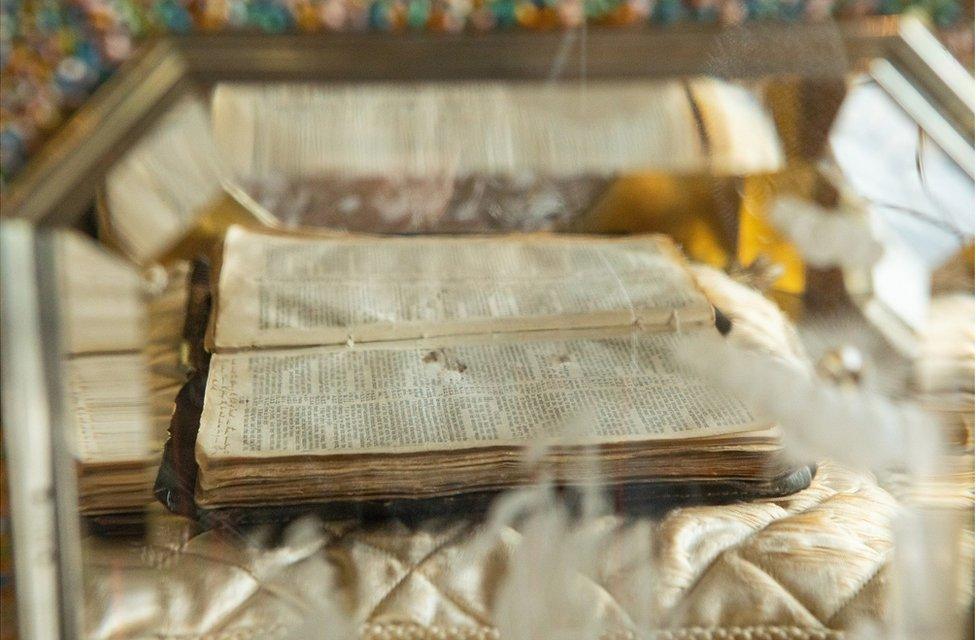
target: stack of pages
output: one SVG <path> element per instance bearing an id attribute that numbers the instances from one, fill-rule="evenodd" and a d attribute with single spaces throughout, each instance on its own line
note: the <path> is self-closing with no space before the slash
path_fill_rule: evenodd
<path id="1" fill-rule="evenodd" d="M 178 349 L 186 300 L 185 268 L 175 270 L 161 291 L 147 303 L 147 285 L 138 270 L 114 257 L 82 237 L 65 234 L 61 243 L 60 306 L 66 351 L 63 373 L 69 409 L 73 420 L 80 513 L 91 516 L 142 511 L 152 500 L 152 482 L 161 452 L 164 432 L 158 425 L 168 423 L 178 385 Z"/>
<path id="2" fill-rule="evenodd" d="M 80 512 L 85 515 L 98 515 L 142 510 L 151 500 L 151 483 L 154 458 L 150 440 L 145 360 L 140 353 L 80 356 L 69 361 L 67 369 L 68 387 L 77 430 L 78 494 Z"/>
<path id="3" fill-rule="evenodd" d="M 665 495 L 777 494 L 795 491 L 805 476 L 783 456 L 778 429 L 752 415 L 743 404 L 686 373 L 675 362 L 673 350 L 680 340 L 715 329 L 715 312 L 690 275 L 678 250 L 665 237 L 641 236 L 613 239 L 576 236 L 414 237 L 320 236 L 261 233 L 231 227 L 213 276 L 214 296 L 207 336 L 211 359 L 196 444 L 196 504 L 203 509 L 251 507 L 370 500 L 424 499 L 501 490 L 533 482 L 540 470 L 524 463 L 526 445 L 546 443 L 540 466 L 562 484 L 652 485 Z"/>

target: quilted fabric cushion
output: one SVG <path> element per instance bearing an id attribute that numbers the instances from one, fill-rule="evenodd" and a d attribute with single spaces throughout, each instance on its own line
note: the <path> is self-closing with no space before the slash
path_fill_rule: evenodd
<path id="1" fill-rule="evenodd" d="M 525 533 L 518 525 L 490 528 L 462 516 L 410 524 L 396 520 L 376 524 L 299 522 L 282 532 L 264 528 L 245 532 L 209 531 L 195 535 L 189 522 L 163 515 L 148 542 L 124 544 L 96 539 L 87 540 L 85 577 L 86 625 L 89 638 L 280 639 L 304 624 L 307 638 L 333 638 L 350 629 L 367 638 L 495 638 L 500 588 L 517 567 Z M 885 565 L 893 543 L 888 525 L 896 504 L 873 480 L 824 461 L 809 488 L 786 498 L 728 505 L 680 508 L 658 517 L 628 518 L 611 514 L 588 520 L 584 526 L 606 534 L 596 557 L 596 571 L 579 577 L 577 606 L 565 615 L 596 630 L 605 640 L 635 637 L 636 628 L 656 628 L 651 637 L 677 639 L 734 639 L 839 638 L 854 625 L 881 618 L 888 573 Z M 792 329 L 773 304 L 715 271 L 699 267 L 695 274 L 716 305 L 734 320 L 731 340 L 800 360 L 804 356 Z"/>
<path id="2" fill-rule="evenodd" d="M 487 554 L 480 548 L 479 527 L 461 517 L 410 526 L 397 520 L 366 528 L 355 523 L 301 524 L 286 531 L 283 539 L 235 536 L 214 530 L 184 540 L 178 533 L 168 540 L 124 547 L 103 541 L 90 540 L 85 576 L 89 638 L 158 637 L 196 639 L 285 637 L 289 629 L 316 612 L 323 587 L 335 581 L 334 598 L 366 638 L 494 637 L 492 604 L 522 537 L 518 528 L 506 527 L 496 533 Z M 809 488 L 788 498 L 744 504 L 680 508 L 659 519 L 598 518 L 586 525 L 612 530 L 611 543 L 601 550 L 598 573 L 583 584 L 588 609 L 574 614 L 598 623 L 606 637 L 629 638 L 637 620 L 648 620 L 669 638 L 829 638 L 852 625 L 879 617 L 886 578 L 885 561 L 893 542 L 887 525 L 895 502 L 870 479 L 825 462 Z M 619 548 L 636 536 L 648 540 L 644 558 Z M 640 578 L 649 566 L 654 588 L 642 590 Z"/>

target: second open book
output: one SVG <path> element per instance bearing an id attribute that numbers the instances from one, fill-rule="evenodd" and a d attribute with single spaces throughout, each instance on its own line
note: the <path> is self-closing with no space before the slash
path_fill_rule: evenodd
<path id="1" fill-rule="evenodd" d="M 211 359 L 196 447 L 198 506 L 213 508 L 368 500 L 420 499 L 499 490 L 532 482 L 539 470 L 523 463 L 525 445 L 548 442 L 541 466 L 561 484 L 653 485 L 659 495 L 769 493 L 794 470 L 782 454 L 777 429 L 753 416 L 743 404 L 682 371 L 672 356 L 677 341 L 697 332 L 715 332 L 713 307 L 691 276 L 679 252 L 667 238 L 646 235 L 615 239 L 574 236 L 429 237 L 292 236 L 231 228 L 214 275 L 215 291 L 207 338 Z"/>

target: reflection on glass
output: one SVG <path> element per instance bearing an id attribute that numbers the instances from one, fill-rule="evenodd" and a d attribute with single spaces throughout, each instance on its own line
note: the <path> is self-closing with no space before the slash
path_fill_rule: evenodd
<path id="1" fill-rule="evenodd" d="M 85 542 L 86 629 L 95 638 L 173 637 L 419 638 L 630 638 L 714 629 L 733 638 L 744 621 L 772 637 L 813 637 L 883 620 L 883 581 L 874 578 L 892 555 L 890 496 L 859 470 L 907 459 L 925 458 L 930 439 L 903 433 L 923 423 L 885 400 L 866 399 L 856 379 L 842 393 L 812 372 L 795 329 L 771 301 L 713 266 L 765 260 L 780 262 L 779 287 L 800 292 L 808 272 L 800 253 L 765 220 L 780 191 L 811 193 L 818 174 L 812 163 L 774 174 L 783 159 L 773 126 L 752 93 L 719 81 L 697 79 L 671 83 L 551 83 L 394 86 L 220 86 L 213 99 L 213 127 L 199 103 L 181 103 L 109 174 L 100 211 L 101 236 L 134 263 L 166 265 L 135 271 L 74 236 L 59 242 L 64 359 L 81 513 L 90 527 Z M 619 237 L 554 234 L 472 235 L 494 231 L 610 231 Z"/>
<path id="2" fill-rule="evenodd" d="M 214 138 L 232 178 L 286 227 L 310 226 L 368 232 L 447 233 L 502 231 L 671 232 L 696 258 L 724 265 L 734 253 L 739 196 L 735 177 L 778 170 L 784 161 L 773 123 L 756 96 L 744 87 L 705 77 L 668 82 L 639 80 L 589 83 L 584 87 L 571 82 L 418 83 L 407 85 L 218 85 L 213 98 Z"/>

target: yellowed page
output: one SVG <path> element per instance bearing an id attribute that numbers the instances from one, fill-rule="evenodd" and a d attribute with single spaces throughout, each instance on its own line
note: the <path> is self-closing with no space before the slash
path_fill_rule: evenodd
<path id="1" fill-rule="evenodd" d="M 516 445 L 560 434 L 568 419 L 585 419 L 594 437 L 579 443 L 689 438 L 765 428 L 740 402 L 679 370 L 671 355 L 677 336 L 670 332 L 639 332 L 624 328 L 598 331 L 570 331 L 445 338 L 433 340 L 219 354 L 212 357 L 197 447 L 205 459 L 421 451 Z"/>
<path id="2" fill-rule="evenodd" d="M 146 394 L 146 358 L 140 353 L 92 355 L 75 358 L 66 362 L 66 383 L 69 404 L 75 423 L 76 459 L 83 464 L 112 464 L 148 460 L 161 449 L 161 443 L 154 442 L 151 428 L 149 399 Z"/>
<path id="3" fill-rule="evenodd" d="M 234 227 L 227 234 L 219 275 L 213 345 L 217 350 L 256 347 L 319 345 L 497 332 L 577 328 L 707 322 L 712 318 L 712 308 L 689 274 L 679 253 L 668 239 L 658 236 L 640 236 L 617 239 L 571 236 L 433 237 L 314 237 L 265 234 Z"/>
<path id="4" fill-rule="evenodd" d="M 65 347 L 70 354 L 130 351 L 138 351 L 146 343 L 147 319 L 145 315 L 143 282 L 139 271 L 88 239 L 76 234 L 65 233 L 60 237 L 59 252 L 61 263 L 58 276 L 61 294 L 60 311 L 63 318 Z"/>

